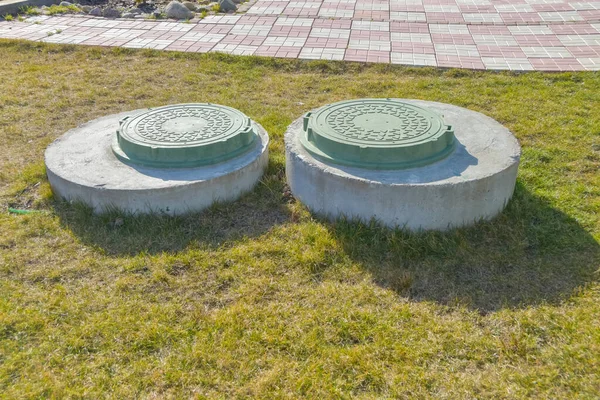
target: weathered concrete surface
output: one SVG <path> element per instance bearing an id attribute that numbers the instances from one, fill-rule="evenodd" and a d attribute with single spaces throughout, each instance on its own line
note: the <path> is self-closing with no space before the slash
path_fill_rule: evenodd
<path id="1" fill-rule="evenodd" d="M 17 14 L 20 10 L 22 8 L 26 6 L 39 7 L 46 6 L 50 6 L 55 4 L 59 4 L 61 0 L 5 0 L 0 3 L 0 16 L 7 14 Z"/>
<path id="2" fill-rule="evenodd" d="M 132 213 L 163 212 L 173 215 L 202 210 L 217 201 L 231 201 L 251 190 L 262 176 L 268 162 L 268 134 L 260 125 L 256 124 L 259 137 L 255 147 L 243 155 L 219 164 L 196 168 L 174 169 L 158 169 L 125 164 L 116 158 L 111 149 L 111 141 L 121 119 L 126 116 L 147 110 L 138 110 L 106 116 L 89 122 L 71 130 L 51 144 L 46 151 L 45 158 L 48 177 L 55 196 L 71 201 L 78 200 L 90 205 L 98 213 L 112 206 Z"/>
<path id="3" fill-rule="evenodd" d="M 515 137 L 504 127 L 494 120 L 482 114 L 448 104 L 411 100 L 402 100 L 418 105 L 430 108 L 443 115 L 445 122 L 453 126 L 458 143 L 455 151 L 445 159 L 424 167 L 402 170 L 376 171 L 323 163 L 308 153 L 299 142 L 299 135 L 302 131 L 302 118 L 297 119 L 289 127 L 285 135 L 286 153 L 286 174 L 292 193 L 313 212 L 333 218 L 344 215 L 366 221 L 374 218 L 390 227 L 399 227 L 411 230 L 441 230 L 471 224 L 481 219 L 490 219 L 502 211 L 514 191 L 520 155 L 520 147 Z"/>

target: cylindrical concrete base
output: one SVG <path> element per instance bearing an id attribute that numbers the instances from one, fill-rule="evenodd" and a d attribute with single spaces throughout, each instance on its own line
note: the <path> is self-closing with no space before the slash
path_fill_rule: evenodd
<path id="1" fill-rule="evenodd" d="M 285 135 L 286 153 L 286 174 L 292 193 L 313 212 L 332 218 L 341 216 L 368 221 L 374 218 L 385 225 L 413 230 L 440 230 L 467 225 L 482 219 L 489 219 L 501 212 L 513 194 L 520 156 L 520 147 L 515 137 L 504 127 L 494 120 L 482 114 L 448 104 L 402 99 L 402 101 L 429 108 L 443 116 L 446 123 L 454 128 L 457 145 L 453 153 L 443 160 L 423 167 L 401 170 L 371 170 L 321 162 L 305 150 L 299 140 L 302 130 L 302 117 L 290 125 Z"/>
<path id="2" fill-rule="evenodd" d="M 260 125 L 256 124 L 259 139 L 251 150 L 237 157 L 218 164 L 194 168 L 158 169 L 122 163 L 114 154 L 111 148 L 111 142 L 121 119 L 146 110 L 137 110 L 103 117 L 89 122 L 71 130 L 51 144 L 46 151 L 45 158 L 48 178 L 55 196 L 70 201 L 82 201 L 98 212 L 114 207 L 128 212 L 137 213 L 159 212 L 173 215 L 202 210 L 217 201 L 234 200 L 254 187 L 263 174 L 268 162 L 268 134 Z"/>

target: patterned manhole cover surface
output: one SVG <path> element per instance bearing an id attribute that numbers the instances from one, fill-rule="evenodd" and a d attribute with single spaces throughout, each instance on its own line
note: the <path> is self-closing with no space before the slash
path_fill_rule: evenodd
<path id="1" fill-rule="evenodd" d="M 137 164 L 158 167 L 191 167 L 218 163 L 237 156 L 251 148 L 257 136 L 252 121 L 240 111 L 229 107 L 212 104 L 193 103 L 173 105 L 151 109 L 146 112 L 123 119 L 113 142 L 113 151 L 119 158 Z"/>
<path id="2" fill-rule="evenodd" d="M 326 161 L 353 166 L 376 169 L 393 169 L 408 168 L 430 164 L 447 156 L 454 148 L 454 134 L 451 127 L 445 124 L 441 116 L 430 110 L 394 99 L 362 99 L 333 103 L 305 115 L 301 141 L 304 147 L 314 155 Z"/>

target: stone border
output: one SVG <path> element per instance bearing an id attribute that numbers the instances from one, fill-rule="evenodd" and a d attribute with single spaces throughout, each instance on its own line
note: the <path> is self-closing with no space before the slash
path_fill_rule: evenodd
<path id="1" fill-rule="evenodd" d="M 55 5 L 60 3 L 60 0 L 8 0 L 0 2 L 0 16 L 8 14 L 17 14 L 21 8 L 27 6 L 38 7 Z"/>

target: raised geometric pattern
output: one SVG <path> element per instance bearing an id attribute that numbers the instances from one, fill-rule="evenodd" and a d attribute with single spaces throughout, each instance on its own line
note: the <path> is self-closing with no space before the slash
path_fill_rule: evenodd
<path id="1" fill-rule="evenodd" d="M 163 110 L 151 114 L 138 121 L 135 127 L 135 132 L 140 136 L 155 142 L 176 143 L 197 142 L 221 136 L 230 130 L 233 125 L 232 117 L 227 113 L 218 109 L 192 108 L 187 108 L 183 108 Z M 180 129 L 169 129 L 165 127 L 166 123 L 171 122 L 176 119 L 181 119 L 185 122 Z M 187 118 L 196 118 L 197 122 L 187 121 Z"/>
<path id="2" fill-rule="evenodd" d="M 431 129 L 430 119 L 415 109 L 409 108 L 401 104 L 364 104 L 350 104 L 345 107 L 336 109 L 326 117 L 327 123 L 332 130 L 342 136 L 360 141 L 371 142 L 390 142 L 397 143 L 404 140 L 414 138 L 425 134 Z M 384 126 L 369 126 L 368 122 L 386 119 L 390 122 Z M 396 118 L 385 118 L 391 116 Z"/>
<path id="3" fill-rule="evenodd" d="M 433 111 L 399 99 L 374 98 L 344 101 L 327 105 L 305 115 L 303 122 L 303 134 L 300 139 L 305 149 L 318 158 L 332 163 L 376 169 L 392 169 L 411 168 L 432 163 L 442 159 L 454 150 L 454 133 L 449 125 L 445 124 L 443 118 Z"/>
<path id="4" fill-rule="evenodd" d="M 257 136 L 252 121 L 240 111 L 232 108 L 215 104 L 201 103 L 190 103 L 166 106 L 153 109 L 123 119 L 116 133 L 113 151 L 117 157 L 132 163 L 159 167 L 189 167 L 213 164 L 235 157 L 250 149 Z"/>
<path id="5" fill-rule="evenodd" d="M 181 106 L 152 110 L 128 124 L 125 134 L 131 138 L 141 142 L 169 144 L 188 144 L 196 146 L 211 142 L 228 135 L 234 133 L 244 125 L 242 114 L 236 115 L 228 109 L 206 106 Z"/>

